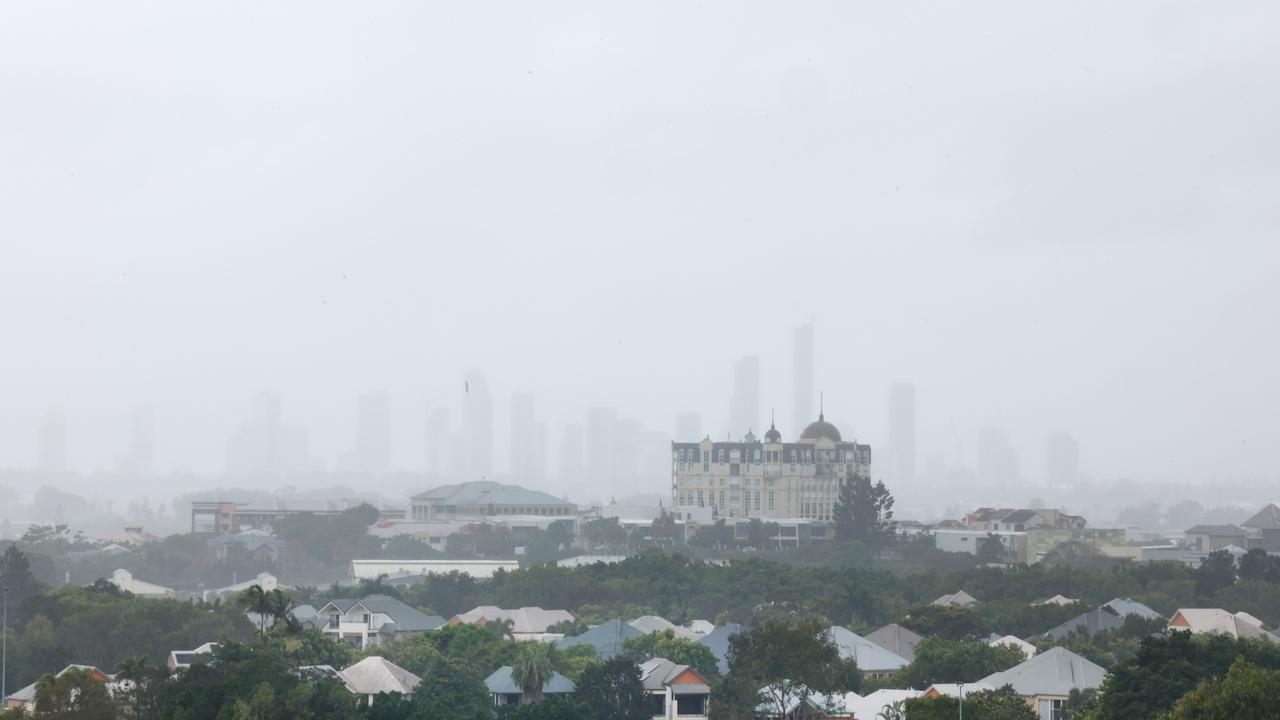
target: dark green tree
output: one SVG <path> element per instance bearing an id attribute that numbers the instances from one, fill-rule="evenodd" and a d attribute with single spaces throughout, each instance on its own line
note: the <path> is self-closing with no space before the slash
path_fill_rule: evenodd
<path id="1" fill-rule="evenodd" d="M 1020 649 L 1007 645 L 989 645 L 985 642 L 961 640 L 947 640 L 937 637 L 927 637 L 916 646 L 914 661 L 910 665 L 895 673 L 895 686 L 924 688 L 936 683 L 972 683 L 993 673 L 1006 670 L 1022 662 L 1025 658 Z"/>
<path id="2" fill-rule="evenodd" d="M 692 640 L 675 636 L 673 631 L 667 630 L 660 633 L 652 633 L 630 638 L 625 641 L 625 651 L 628 657 L 638 664 L 654 657 L 661 657 L 678 664 L 688 665 L 709 681 L 719 675 L 717 658 L 707 647 Z"/>
<path id="3" fill-rule="evenodd" d="M 977 557 L 980 562 L 985 563 L 996 563 L 1002 560 L 1004 553 L 1004 546 L 999 537 L 994 534 L 989 533 L 987 537 L 982 539 L 978 547 Z"/>
<path id="4" fill-rule="evenodd" d="M 1280 670 L 1259 668 L 1239 656 L 1232 664 L 1225 677 L 1208 679 L 1178 700 L 1166 717 L 1170 720 L 1268 720 L 1277 716 L 1276 701 L 1280 694 Z"/>
<path id="5" fill-rule="evenodd" d="M 537 642 L 524 643 L 512 666 L 512 679 L 521 688 L 524 702 L 536 702 L 542 699 L 544 686 L 553 678 L 554 673 L 548 647 L 545 643 Z"/>
<path id="6" fill-rule="evenodd" d="M 833 510 L 837 538 L 843 541 L 858 540 L 874 548 L 891 540 L 894 534 L 893 513 L 894 499 L 882 480 L 873 485 L 869 477 L 851 473 L 841 483 L 838 499 Z"/>
<path id="7" fill-rule="evenodd" d="M 1231 554 L 1224 550 L 1218 550 L 1210 553 L 1196 570 L 1196 578 L 1195 591 L 1198 598 L 1211 598 L 1221 590 L 1234 584 L 1236 580 L 1236 566 Z"/>
<path id="8" fill-rule="evenodd" d="M 35 697 L 36 711 L 33 716 L 40 720 L 116 720 L 116 712 L 104 681 L 95 678 L 93 671 L 73 668 L 57 676 L 46 674 L 37 683 Z"/>
<path id="9" fill-rule="evenodd" d="M 588 720 L 649 720 L 653 714 L 648 711 L 648 695 L 643 686 L 638 668 L 635 663 L 622 655 L 599 665 L 591 667 L 584 671 L 577 685 L 576 696 L 586 707 Z"/>
<path id="10" fill-rule="evenodd" d="M 1260 548 L 1253 548 L 1238 559 L 1238 572 L 1240 580 L 1275 583 L 1280 582 L 1280 560 L 1270 555 L 1267 551 Z"/>
<path id="11" fill-rule="evenodd" d="M 966 693 L 963 703 L 964 717 L 985 720 L 1036 720 L 1037 714 L 1025 700 L 1007 687 L 997 690 L 989 690 L 973 693 Z M 944 695 L 936 698 L 916 698 L 908 699 L 905 704 L 907 718 L 911 720 L 953 720 L 960 714 L 960 702 L 958 698 Z"/>
<path id="12" fill-rule="evenodd" d="M 923 636 L 934 636 L 951 640 L 976 639 L 988 636 L 992 630 L 991 626 L 971 608 L 965 607 L 927 605 L 911 609 L 909 613 L 902 621 L 903 625 Z"/>
<path id="13" fill-rule="evenodd" d="M 10 544 L 0 558 L 0 587 L 8 588 L 8 599 L 11 611 L 20 606 L 23 601 L 42 592 L 45 587 L 32 575 L 31 564 L 26 554 L 15 544 Z"/>
<path id="14" fill-rule="evenodd" d="M 830 693 L 857 691 L 861 684 L 861 674 L 853 660 L 842 658 L 824 623 L 815 619 L 800 619 L 791 621 L 775 620 L 749 628 L 731 638 L 729 652 L 730 671 L 717 686 L 712 695 L 712 715 L 718 718 L 749 718 L 762 706 L 774 717 L 782 717 L 814 693 Z"/>

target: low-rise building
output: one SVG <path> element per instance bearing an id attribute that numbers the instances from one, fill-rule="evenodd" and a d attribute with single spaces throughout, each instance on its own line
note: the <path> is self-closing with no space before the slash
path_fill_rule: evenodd
<path id="1" fill-rule="evenodd" d="M 362 599 L 334 599 L 319 608 L 315 615 L 309 622 L 334 640 L 345 642 L 358 650 L 388 644 L 406 636 L 420 634 L 443 626 L 446 620 L 439 616 L 429 616 L 395 598 L 375 593 Z"/>
<path id="2" fill-rule="evenodd" d="M 9 710 L 18 710 L 29 716 L 36 714 L 36 693 L 38 681 L 22 688 L 4 698 L 4 707 Z M 72 671 L 78 671 L 87 672 L 93 680 L 104 683 L 112 683 L 113 676 L 104 672 L 93 666 L 72 664 L 57 672 L 54 677 L 60 677 Z"/>
<path id="3" fill-rule="evenodd" d="M 561 638 L 555 642 L 558 649 L 566 649 L 580 645 L 589 645 L 594 648 L 598 657 L 603 660 L 608 660 L 624 652 L 626 640 L 644 635 L 641 631 L 617 619 L 613 619 L 601 624 L 577 636 Z"/>
<path id="4" fill-rule="evenodd" d="M 521 704 L 525 699 L 522 689 L 513 677 L 513 667 L 503 665 L 486 678 L 484 682 L 491 696 L 494 706 L 513 705 Z M 572 681 L 557 672 L 553 672 L 552 676 L 543 686 L 541 692 L 544 699 L 560 696 L 567 696 L 575 693 L 576 687 Z"/>
<path id="5" fill-rule="evenodd" d="M 577 520 L 577 505 L 543 492 L 486 480 L 444 485 L 411 497 L 410 519 L 419 522 L 457 521 L 468 522 L 482 522 L 522 516 Z"/>
<path id="6" fill-rule="evenodd" d="M 333 516 L 366 503 L 363 498 L 351 498 L 339 500 L 318 500 L 274 497 L 267 501 L 239 502 L 218 499 L 194 500 L 191 504 L 191 533 L 237 534 L 249 529 L 271 531 L 273 525 L 281 518 L 297 515 Z M 399 519 L 405 516 L 404 508 L 379 507 L 379 519 Z"/>
<path id="7" fill-rule="evenodd" d="M 1162 618 L 1160 614 L 1143 604 L 1129 599 L 1116 598 L 1092 611 L 1077 616 L 1047 631 L 1044 635 L 1060 640 L 1073 633 L 1092 637 L 1100 632 L 1119 629 L 1123 626 L 1127 617 L 1135 616 L 1148 620 L 1156 620 Z"/>
<path id="8" fill-rule="evenodd" d="M 203 591 L 201 599 L 207 602 L 220 598 L 224 600 L 232 599 L 253 586 L 260 586 L 264 592 L 269 592 L 276 590 L 290 590 L 289 586 L 280 583 L 276 576 L 267 572 L 257 573 L 254 578 L 217 589 Z"/>
<path id="9" fill-rule="evenodd" d="M 1062 718 L 1072 689 L 1082 692 L 1099 688 L 1107 672 L 1104 668 L 1062 647 L 1054 647 L 1029 659 L 1010 669 L 987 676 L 977 682 L 996 688 L 1010 685 L 1017 694 L 1024 697 L 1036 710 L 1040 718 Z"/>
<path id="10" fill-rule="evenodd" d="M 558 640 L 564 635 L 548 632 L 552 626 L 562 622 L 573 622 L 574 616 L 566 610 L 548 610 L 538 607 L 524 607 L 517 609 L 504 609 L 494 606 L 480 606 L 450 618 L 448 624 L 509 624 L 510 637 L 515 640 Z"/>
<path id="11" fill-rule="evenodd" d="M 1249 547 L 1257 546 L 1269 552 L 1280 552 L 1280 507 L 1271 502 L 1243 523 L 1242 527 L 1249 535 Z"/>
<path id="12" fill-rule="evenodd" d="M 676 637 L 692 640 L 696 640 L 699 636 L 690 630 L 659 616 L 649 615 L 636 618 L 626 623 L 630 626 L 643 634 L 648 634 L 670 632 Z"/>
<path id="13" fill-rule="evenodd" d="M 1220 608 L 1184 608 L 1178 610 L 1170 620 L 1166 629 L 1173 631 L 1188 631 L 1194 634 L 1207 634 L 1224 635 L 1236 638 L 1259 639 L 1280 643 L 1280 637 L 1266 630 L 1260 620 L 1244 612 L 1233 613 Z"/>
<path id="14" fill-rule="evenodd" d="M 174 650 L 169 653 L 166 664 L 167 669 L 171 672 L 190 667 L 195 664 L 207 663 L 212 657 L 218 646 L 216 642 L 208 642 L 192 650 Z"/>
<path id="15" fill-rule="evenodd" d="M 1027 542 L 1027 532 L 975 530 L 971 529 L 950 529 L 938 528 L 933 534 L 935 545 L 938 549 L 947 552 L 968 553 L 976 556 L 987 538 L 993 537 L 1000 541 L 1003 547 L 1000 560 L 1011 563 L 1026 563 L 1030 560 Z"/>
<path id="16" fill-rule="evenodd" d="M 140 597 L 151 598 L 171 598 L 176 596 L 176 590 L 160 585 L 140 580 L 134 577 L 132 573 L 124 569 L 116 569 L 107 581 L 114 585 L 121 590 Z"/>
<path id="17" fill-rule="evenodd" d="M 357 559 L 351 561 L 350 568 L 351 577 L 355 579 L 375 579 L 383 575 L 393 578 L 400 576 L 424 576 L 433 574 L 446 575 L 455 572 L 478 579 L 489 578 L 501 571 L 513 571 L 519 568 L 519 563 L 514 560 L 465 560 Z"/>
<path id="18" fill-rule="evenodd" d="M 689 666 L 677 664 L 661 657 L 648 660 L 640 665 L 640 673 L 643 686 L 650 697 L 651 704 L 649 714 L 655 720 L 706 720 L 709 702 L 710 688 L 707 680 Z"/>
<path id="19" fill-rule="evenodd" d="M 349 691 L 366 699 L 366 704 L 371 706 L 376 696 L 382 693 L 405 695 L 412 695 L 413 691 L 421 682 L 421 678 L 380 656 L 370 656 L 340 671 L 341 677 Z"/>
<path id="20" fill-rule="evenodd" d="M 968 607 L 977 603 L 979 601 L 965 591 L 961 590 L 955 593 L 943 595 L 931 602 L 931 605 L 946 607 Z"/>
<path id="21" fill-rule="evenodd" d="M 1033 657 L 1038 651 L 1034 645 L 1013 635 L 1007 635 L 990 640 L 987 644 L 993 647 L 1000 646 L 1005 646 L 1014 648 L 1020 651 L 1025 659 Z"/>
<path id="22" fill-rule="evenodd" d="M 1248 544 L 1246 531 L 1237 525 L 1199 525 L 1185 530 L 1185 547 L 1189 550 L 1204 552 L 1210 552 L 1226 549 L 1230 546 L 1245 548 Z"/>

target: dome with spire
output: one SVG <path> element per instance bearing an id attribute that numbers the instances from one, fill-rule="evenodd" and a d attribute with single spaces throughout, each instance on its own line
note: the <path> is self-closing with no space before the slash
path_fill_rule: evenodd
<path id="1" fill-rule="evenodd" d="M 828 439 L 834 442 L 841 442 L 841 436 L 839 430 L 832 424 L 826 421 L 823 413 L 820 412 L 819 419 L 811 423 L 805 428 L 800 437 L 801 440 L 805 440 L 816 441 L 822 439 Z"/>
<path id="2" fill-rule="evenodd" d="M 776 428 L 772 422 L 770 428 L 766 433 L 765 438 L 766 442 L 771 443 L 780 443 L 782 439 L 782 435 Z"/>

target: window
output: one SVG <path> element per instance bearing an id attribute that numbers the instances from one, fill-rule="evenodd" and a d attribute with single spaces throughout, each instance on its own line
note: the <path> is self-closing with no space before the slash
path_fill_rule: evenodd
<path id="1" fill-rule="evenodd" d="M 757 489 L 754 494 L 754 508 L 758 513 L 761 509 L 761 492 Z"/>
<path id="2" fill-rule="evenodd" d="M 768 510 L 773 511 L 775 507 L 775 495 L 774 491 L 768 491 L 768 499 L 767 497 L 768 505 Z"/>
<path id="3" fill-rule="evenodd" d="M 1064 706 L 1066 701 L 1059 699 L 1043 699 L 1039 701 L 1038 714 L 1040 720 L 1061 720 L 1065 717 Z"/>

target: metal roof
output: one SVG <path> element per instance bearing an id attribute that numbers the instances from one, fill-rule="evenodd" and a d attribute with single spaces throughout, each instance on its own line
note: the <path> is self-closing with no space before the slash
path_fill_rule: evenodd
<path id="1" fill-rule="evenodd" d="M 990 675 L 978 682 L 997 687 L 1011 685 L 1020 696 L 1069 696 L 1071 689 L 1086 690 L 1099 688 L 1107 671 L 1100 666 L 1062 647 L 1054 647 L 1008 670 Z"/>
<path id="2" fill-rule="evenodd" d="M 608 660 L 621 653 L 628 638 L 643 636 L 642 632 L 618 619 L 613 619 L 599 625 L 578 636 L 562 638 L 555 643 L 558 648 L 563 649 L 585 644 L 594 647 L 598 656 L 603 660 Z"/>
<path id="3" fill-rule="evenodd" d="M 340 671 L 341 676 L 355 693 L 365 695 L 374 695 L 385 692 L 390 693 L 410 694 L 422 682 L 419 677 L 380 656 L 370 656 Z"/>
<path id="4" fill-rule="evenodd" d="M 719 672 L 722 676 L 729 671 L 728 652 L 731 638 L 746 628 L 740 624 L 732 623 L 720 627 L 697 640 L 698 643 L 708 648 L 717 659 Z"/>
<path id="5" fill-rule="evenodd" d="M 437 504 L 462 505 L 479 505 L 492 503 L 498 505 L 545 505 L 578 507 L 573 503 L 544 492 L 513 485 L 507 485 L 493 481 L 474 481 L 457 484 L 440 486 L 414 496 L 410 499 L 423 501 L 430 500 Z"/>
<path id="6" fill-rule="evenodd" d="M 907 659 L 870 641 L 843 627 L 835 626 L 828 629 L 828 635 L 838 648 L 841 657 L 847 659 L 855 659 L 859 668 L 865 672 L 881 673 L 899 669 L 911 663 Z"/>
<path id="7" fill-rule="evenodd" d="M 485 684 L 491 694 L 520 694 L 524 691 L 514 680 L 512 666 L 502 666 L 485 679 Z M 569 679 L 557 672 L 553 672 L 552 678 L 543 685 L 543 695 L 562 694 L 575 693 L 576 685 Z"/>
<path id="8" fill-rule="evenodd" d="M 904 627 L 895 623 L 884 626 L 867 635 L 865 639 L 905 659 L 909 662 L 914 661 L 916 645 L 923 640 L 923 637 Z"/>
<path id="9" fill-rule="evenodd" d="M 397 626 L 397 631 L 421 631 L 437 629 L 447 623 L 442 616 L 429 616 L 397 599 L 385 595 L 375 594 L 358 600 L 345 598 L 332 599 L 316 612 L 316 619 L 322 622 L 324 614 L 329 605 L 333 605 L 340 612 L 345 614 L 358 604 L 373 613 L 387 614 Z"/>

